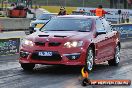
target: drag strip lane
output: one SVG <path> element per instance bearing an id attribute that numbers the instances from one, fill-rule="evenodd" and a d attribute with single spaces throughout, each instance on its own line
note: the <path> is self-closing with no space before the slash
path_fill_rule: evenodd
<path id="1" fill-rule="evenodd" d="M 24 72 L 20 66 L 18 62 L 18 55 L 13 55 L 15 56 L 2 56 L 0 59 L 0 88 L 56 88 L 81 88 L 81 86 L 78 80 L 79 77 L 81 76 L 80 71 L 81 68 L 76 67 L 60 66 L 53 66 L 37 65 L 33 72 Z M 90 79 L 131 79 L 132 81 L 132 75 L 131 77 L 132 71 L 132 50 L 131 48 L 127 48 L 127 46 L 132 46 L 130 41 L 130 43 L 123 42 L 122 44 L 125 44 L 121 50 L 121 62 L 119 66 L 120 67 L 108 66 L 107 63 L 96 65 L 94 71 L 90 73 Z M 99 86 L 89 86 L 85 88 L 130 88 L 128 87 L 117 87 Z M 130 87 L 131 88 L 132 86 Z"/>

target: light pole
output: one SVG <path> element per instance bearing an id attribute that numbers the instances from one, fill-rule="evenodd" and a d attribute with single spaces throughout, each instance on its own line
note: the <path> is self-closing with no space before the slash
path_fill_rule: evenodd
<path id="1" fill-rule="evenodd" d="M 3 0 L 1 0 L 1 7 L 3 11 L 3 6 L 4 8 L 3 4 Z"/>
<path id="2" fill-rule="evenodd" d="M 121 0 L 118 0 L 117 4 L 118 2 L 118 7 L 120 10 L 121 6 Z"/>
<path id="3" fill-rule="evenodd" d="M 48 5 L 48 0 L 47 1 L 47 7 Z"/>
<path id="4" fill-rule="evenodd" d="M 64 7 L 65 6 L 66 8 L 67 1 L 65 0 L 64 4 L 65 3 Z"/>
<path id="5" fill-rule="evenodd" d="M 83 8 L 85 4 L 85 0 L 83 0 Z"/>

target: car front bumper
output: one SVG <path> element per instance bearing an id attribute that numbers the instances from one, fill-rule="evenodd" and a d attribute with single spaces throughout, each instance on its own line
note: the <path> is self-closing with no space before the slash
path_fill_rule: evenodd
<path id="1" fill-rule="evenodd" d="M 85 61 L 87 49 L 85 49 L 82 47 L 78 48 L 66 49 L 57 49 L 59 50 L 52 49 L 46 49 L 42 50 L 41 48 L 41 50 L 29 51 L 25 49 L 21 49 L 20 54 L 19 62 L 22 63 L 28 63 L 41 64 L 56 65 L 54 64 L 65 65 L 84 65 L 85 63 Z M 38 53 L 40 51 L 50 51 L 52 50 L 53 54 L 54 52 L 53 56 L 46 57 L 44 56 L 39 56 Z"/>

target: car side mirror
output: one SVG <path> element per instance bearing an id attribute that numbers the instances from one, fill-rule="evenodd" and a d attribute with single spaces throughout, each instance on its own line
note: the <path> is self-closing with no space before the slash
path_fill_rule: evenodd
<path id="1" fill-rule="evenodd" d="M 31 20 L 36 20 L 36 17 L 32 17 L 34 18 L 31 18 Z"/>
<path id="2" fill-rule="evenodd" d="M 34 27 L 29 27 L 30 34 L 32 34 L 34 31 Z"/>
<path id="3" fill-rule="evenodd" d="M 110 22 L 109 22 L 108 21 L 109 25 L 113 24 Z"/>
<path id="4" fill-rule="evenodd" d="M 96 33 L 97 36 L 102 34 L 106 34 L 106 30 L 97 30 Z"/>

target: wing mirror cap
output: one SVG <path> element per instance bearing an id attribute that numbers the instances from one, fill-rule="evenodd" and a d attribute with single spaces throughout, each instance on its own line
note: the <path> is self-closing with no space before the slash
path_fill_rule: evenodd
<path id="1" fill-rule="evenodd" d="M 34 27 L 29 27 L 30 34 L 32 34 L 34 31 Z"/>

